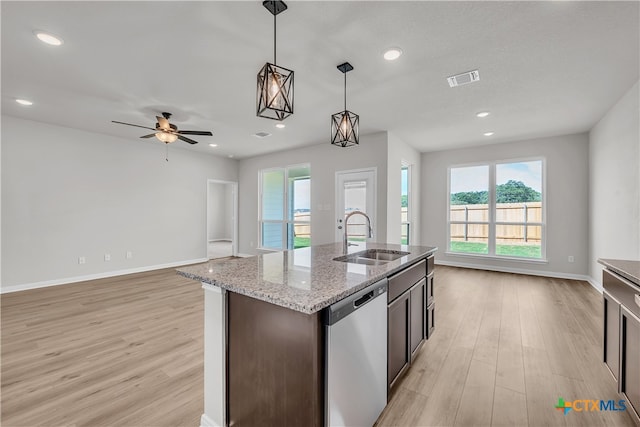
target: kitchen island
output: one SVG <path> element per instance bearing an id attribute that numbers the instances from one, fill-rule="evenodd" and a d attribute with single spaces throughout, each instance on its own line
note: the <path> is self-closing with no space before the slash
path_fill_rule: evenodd
<path id="1" fill-rule="evenodd" d="M 400 356 L 390 354 L 398 345 L 396 334 L 389 333 L 389 362 L 393 360 L 399 371 L 390 378 L 390 384 L 407 368 L 412 354 L 429 334 L 427 303 L 433 312 L 432 293 L 434 247 L 368 243 L 349 248 L 349 255 L 345 260 L 342 244 L 336 243 L 280 252 L 275 252 L 248 258 L 214 261 L 179 269 L 178 274 L 200 281 L 205 289 L 205 412 L 202 417 L 201 425 L 290 425 L 321 426 L 325 424 L 325 371 L 326 353 L 325 318 L 327 308 L 383 279 L 390 278 L 389 291 L 389 318 L 389 330 L 398 328 L 391 325 L 392 319 L 406 319 L 400 353 L 406 353 L 407 364 L 399 364 Z M 386 253 L 388 259 L 364 258 L 375 250 Z M 422 324 L 410 330 L 410 318 L 417 318 Z"/>

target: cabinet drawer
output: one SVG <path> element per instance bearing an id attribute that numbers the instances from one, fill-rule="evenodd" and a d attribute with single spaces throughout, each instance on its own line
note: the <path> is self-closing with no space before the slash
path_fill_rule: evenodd
<path id="1" fill-rule="evenodd" d="M 424 260 L 421 261 L 390 277 L 389 276 L 388 291 L 388 302 L 391 302 L 401 295 L 424 277 L 425 277 L 426 266 L 427 262 Z"/>
<path id="2" fill-rule="evenodd" d="M 426 267 L 426 275 L 428 275 L 432 273 L 434 269 L 434 260 L 435 258 L 433 254 L 426 259 L 427 264 Z"/>
<path id="3" fill-rule="evenodd" d="M 630 282 L 612 273 L 605 269 L 603 272 L 603 285 L 607 292 L 616 299 L 631 312 L 636 316 L 640 317 L 640 288 L 634 285 Z"/>

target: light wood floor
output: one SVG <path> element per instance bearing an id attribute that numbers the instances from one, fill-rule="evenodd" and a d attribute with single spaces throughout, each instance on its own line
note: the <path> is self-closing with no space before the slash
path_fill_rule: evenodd
<path id="1" fill-rule="evenodd" d="M 203 298 L 200 283 L 177 276 L 173 268 L 157 271 L 1 295 L 2 340 L 1 380 L 2 426 L 198 426 L 203 409 Z"/>
<path id="2" fill-rule="evenodd" d="M 585 282 L 443 267 L 438 266 L 435 273 L 436 333 L 423 346 L 415 363 L 408 372 L 378 421 L 378 426 L 561 426 L 570 425 L 633 426 L 633 422 L 628 412 L 569 412 L 566 416 L 553 407 L 561 396 L 567 401 L 578 399 L 619 400 L 614 380 L 602 362 L 602 296 Z"/>
<path id="3" fill-rule="evenodd" d="M 199 283 L 177 276 L 172 268 L 159 271 L 2 295 L 2 380 L 1 384 L 2 426 L 197 426 L 203 410 L 203 296 Z M 586 283 L 443 267 L 436 267 L 436 332 L 423 348 L 378 421 L 378 426 L 479 425 L 539 426 L 548 425 L 634 425 L 627 413 L 570 413 L 565 416 L 553 407 L 558 399 L 619 399 L 611 376 L 601 362 L 601 296 Z"/>

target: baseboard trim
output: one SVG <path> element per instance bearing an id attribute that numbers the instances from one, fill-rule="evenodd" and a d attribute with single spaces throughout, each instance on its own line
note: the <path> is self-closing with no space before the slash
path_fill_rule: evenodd
<path id="1" fill-rule="evenodd" d="M 434 264 L 439 265 L 473 269 L 519 274 L 565 279 L 578 280 L 587 282 L 599 292 L 602 293 L 602 287 L 589 276 L 569 273 L 541 271 L 507 267 L 492 266 L 468 264 L 464 263 L 436 260 Z"/>
<path id="2" fill-rule="evenodd" d="M 163 264 L 120 270 L 73 277 L 16 285 L 0 288 L 0 294 L 48 287 L 69 284 L 85 281 L 93 280 L 143 272 L 200 263 L 209 261 L 206 257 L 198 259 L 187 260 Z"/>
<path id="3" fill-rule="evenodd" d="M 200 427 L 221 427 L 216 423 L 209 417 L 205 414 L 202 414 L 200 423 Z"/>
<path id="4" fill-rule="evenodd" d="M 250 257 L 256 256 L 255 255 L 240 253 L 239 252 L 236 256 L 245 258 Z"/>

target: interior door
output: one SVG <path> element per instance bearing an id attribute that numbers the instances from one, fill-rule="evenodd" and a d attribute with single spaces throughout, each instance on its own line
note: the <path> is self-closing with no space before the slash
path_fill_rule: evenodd
<path id="1" fill-rule="evenodd" d="M 356 211 L 360 211 L 366 213 L 370 218 L 374 236 L 369 239 L 366 226 L 366 219 L 360 215 L 356 215 L 349 219 L 348 234 L 348 241 L 355 245 L 367 241 L 375 241 L 376 235 L 375 201 L 376 189 L 376 173 L 375 169 L 364 169 L 366 170 L 348 171 L 344 171 L 336 172 L 336 241 L 341 241 L 344 237 L 344 220 L 347 214 Z"/>

